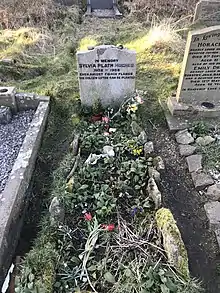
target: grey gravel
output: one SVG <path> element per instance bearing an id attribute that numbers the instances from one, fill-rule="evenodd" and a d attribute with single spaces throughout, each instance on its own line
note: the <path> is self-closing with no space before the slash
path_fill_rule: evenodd
<path id="1" fill-rule="evenodd" d="M 20 149 L 34 114 L 34 110 L 27 110 L 29 111 L 20 112 L 14 115 L 10 123 L 4 125 L 0 125 L 0 201 L 1 199 L 1 194 L 4 189 L 11 171 Z"/>

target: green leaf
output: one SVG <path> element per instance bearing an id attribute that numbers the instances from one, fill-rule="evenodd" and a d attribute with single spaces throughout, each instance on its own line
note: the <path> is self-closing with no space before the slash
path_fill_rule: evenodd
<path id="1" fill-rule="evenodd" d="M 126 278 L 127 277 L 131 277 L 132 276 L 132 272 L 128 267 L 125 271 Z"/>
<path id="2" fill-rule="evenodd" d="M 84 184 L 78 189 L 80 190 L 84 190 L 88 188 L 89 186 L 85 184 Z"/>
<path id="3" fill-rule="evenodd" d="M 110 272 L 106 272 L 104 276 L 105 280 L 110 283 L 115 283 L 115 278 Z"/>
<path id="4" fill-rule="evenodd" d="M 170 293 L 170 291 L 168 287 L 164 284 L 161 284 L 160 287 L 161 289 L 161 293 Z"/>
<path id="5" fill-rule="evenodd" d="M 92 266 L 88 267 L 88 271 L 92 271 L 90 272 L 95 271 L 96 271 L 97 267 L 96 265 L 90 265 Z"/>
<path id="6" fill-rule="evenodd" d="M 29 282 L 27 286 L 28 288 L 28 289 L 32 290 L 34 288 L 34 284 L 35 283 L 31 282 L 30 283 Z"/>
<path id="7" fill-rule="evenodd" d="M 145 282 L 144 287 L 145 285 L 145 289 L 147 289 L 151 288 L 154 284 L 154 279 L 152 278 L 153 279 L 149 279 L 149 280 Z"/>
<path id="8" fill-rule="evenodd" d="M 34 274 L 31 273 L 29 276 L 29 281 L 32 282 L 33 282 L 34 278 L 35 278 Z"/>
<path id="9" fill-rule="evenodd" d="M 61 287 L 61 283 L 60 282 L 56 282 L 54 285 L 55 288 L 57 288 Z"/>
<path id="10" fill-rule="evenodd" d="M 177 287 L 176 286 L 169 277 L 167 280 L 166 286 L 170 289 L 171 292 L 176 292 L 177 291 Z"/>

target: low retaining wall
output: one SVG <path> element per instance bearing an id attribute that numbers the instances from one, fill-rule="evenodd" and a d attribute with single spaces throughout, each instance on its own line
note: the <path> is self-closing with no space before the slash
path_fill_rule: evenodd
<path id="1" fill-rule="evenodd" d="M 0 202 L 0 289 L 8 270 L 11 264 L 20 234 L 23 223 L 23 217 L 25 208 L 27 205 L 31 187 L 30 185 L 32 174 L 34 170 L 38 151 L 40 147 L 49 111 L 49 97 L 39 96 L 32 94 L 20 93 L 16 93 L 15 88 L 0 88 L 0 106 L 5 105 L 11 107 L 15 112 L 27 109 L 36 109 L 33 119 L 30 125 L 17 158 L 11 172 L 6 186 L 2 194 L 3 201 Z"/>

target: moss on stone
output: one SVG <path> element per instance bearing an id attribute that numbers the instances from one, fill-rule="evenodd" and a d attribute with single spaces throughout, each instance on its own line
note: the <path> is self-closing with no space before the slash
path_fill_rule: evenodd
<path id="1" fill-rule="evenodd" d="M 189 274 L 188 257 L 186 249 L 179 230 L 172 214 L 170 210 L 165 208 L 160 208 L 157 212 L 155 217 L 157 225 L 162 234 L 163 238 L 163 243 L 168 259 L 169 263 L 173 266 L 174 266 L 177 271 L 182 274 L 182 275 L 185 279 L 189 279 Z"/>

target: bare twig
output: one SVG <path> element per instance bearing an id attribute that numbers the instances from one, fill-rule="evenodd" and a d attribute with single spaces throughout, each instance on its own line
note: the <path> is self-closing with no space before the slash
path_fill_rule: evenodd
<path id="1" fill-rule="evenodd" d="M 74 165 L 69 174 L 67 177 L 67 181 L 72 177 L 78 166 L 80 158 L 80 151 L 81 151 L 79 148 L 78 155 L 76 157 Z"/>

